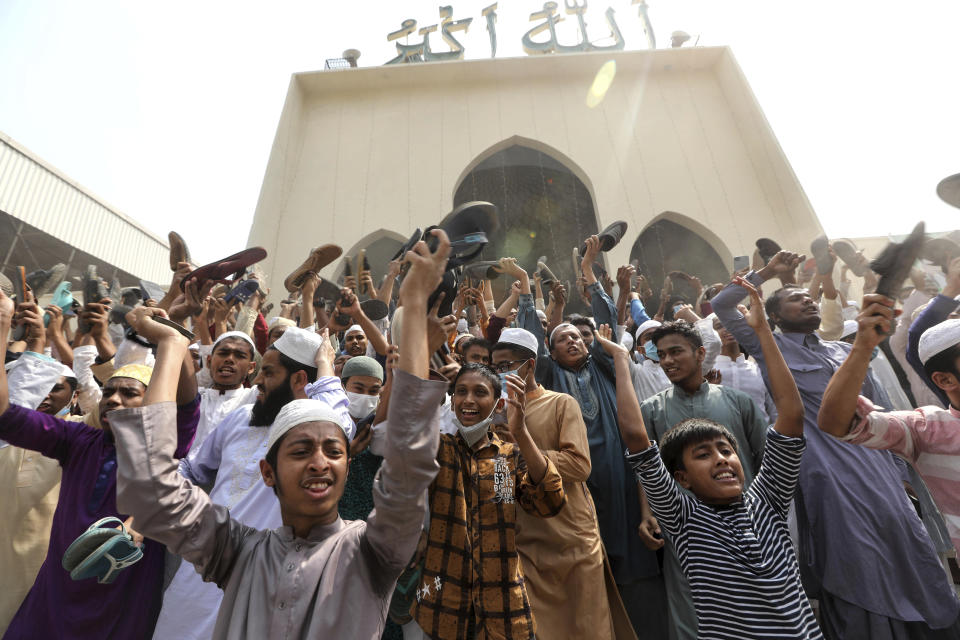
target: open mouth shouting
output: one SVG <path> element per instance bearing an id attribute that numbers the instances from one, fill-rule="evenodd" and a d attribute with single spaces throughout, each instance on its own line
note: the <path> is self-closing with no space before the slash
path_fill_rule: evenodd
<path id="1" fill-rule="evenodd" d="M 321 500 L 325 498 L 329 495 L 334 482 L 329 477 L 318 477 L 314 476 L 306 479 L 301 484 L 301 488 L 303 488 L 311 499 L 317 500 Z"/>

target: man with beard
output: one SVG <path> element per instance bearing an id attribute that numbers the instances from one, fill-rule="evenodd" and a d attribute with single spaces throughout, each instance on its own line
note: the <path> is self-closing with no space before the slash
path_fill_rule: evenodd
<path id="1" fill-rule="evenodd" d="M 180 473 L 196 485 L 211 486 L 210 498 L 213 503 L 228 508 L 232 517 L 247 526 L 269 530 L 281 525 L 280 507 L 271 489 L 262 482 L 259 461 L 266 456 L 269 429 L 280 410 L 292 400 L 310 398 L 322 400 L 351 427 L 349 437 L 353 435 L 348 400 L 339 379 L 333 375 L 334 352 L 325 329 L 321 334 L 290 326 L 264 353 L 259 374 L 254 382 L 258 392 L 256 402 L 238 409 L 224 418 L 198 450 L 180 463 Z M 164 595 L 162 608 L 153 637 L 162 640 L 173 638 L 205 640 L 212 636 L 223 593 L 215 584 L 205 582 L 190 563 L 182 563 Z"/>
<path id="2" fill-rule="evenodd" d="M 116 451 L 110 420 L 112 412 L 119 408 L 140 406 L 151 379 L 152 368 L 134 364 L 118 368 L 105 384 L 99 406 L 102 430 L 11 404 L 6 373 L 0 371 L 0 438 L 16 446 L 35 451 L 60 463 L 63 478 L 46 558 L 30 591 L 11 622 L 4 638 L 139 638 L 148 636 L 159 611 L 164 567 L 163 546 L 151 540 L 143 540 L 143 559 L 120 572 L 110 585 L 89 581 L 74 581 L 61 565 L 61 559 L 68 546 L 93 523 L 105 517 L 125 519 L 116 506 Z M 192 359 L 185 355 L 180 366 L 176 416 L 177 427 L 175 456 L 184 456 L 193 437 L 199 415 Z M 11 326 L 13 303 L 0 292 L 0 335 L 6 336 Z M 0 356 L 5 356 L 6 339 L 0 341 Z M 24 323 L 26 310 L 18 312 L 18 320 Z"/>
<path id="3" fill-rule="evenodd" d="M 434 413 L 423 408 L 438 405 L 447 383 L 428 381 L 427 298 L 440 282 L 450 250 L 446 235 L 438 229 L 438 250 L 431 254 L 425 242 L 419 242 L 405 259 L 412 264 L 400 292 L 410 314 L 402 328 L 395 385 L 396 398 L 389 408 L 385 459 L 374 492 L 375 509 L 366 521 L 343 522 L 336 511 L 348 472 L 350 421 L 321 400 L 295 399 L 282 408 L 269 430 L 267 453 L 259 465 L 263 480 L 279 501 L 283 527 L 260 531 L 238 522 L 227 508 L 217 504 L 177 473 L 173 456 L 173 384 L 170 366 L 186 349 L 185 339 L 167 328 L 139 318 L 134 326 L 150 331 L 160 345 L 156 364 L 162 384 L 153 387 L 145 407 L 124 412 L 116 429 L 120 445 L 121 504 L 129 507 L 144 526 L 144 534 L 159 539 L 196 566 L 196 571 L 225 590 L 213 638 L 349 638 L 364 640 L 379 639 L 396 579 L 414 551 L 422 529 L 426 489 L 437 472 L 436 453 L 438 438 Z M 289 375 L 291 384 L 303 385 L 301 370 Z M 304 363 L 301 349 L 294 361 Z"/>

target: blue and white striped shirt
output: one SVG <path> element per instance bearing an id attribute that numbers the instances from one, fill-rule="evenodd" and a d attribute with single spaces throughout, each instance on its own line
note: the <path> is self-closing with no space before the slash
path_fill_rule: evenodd
<path id="1" fill-rule="evenodd" d="M 652 510 L 662 528 L 674 542 L 681 565 L 690 583 L 698 619 L 699 639 L 795 638 L 810 639 L 823 637 L 802 587 L 798 565 L 787 527 L 787 513 L 798 479 L 800 462 L 805 446 L 804 439 L 785 436 L 770 428 L 760 470 L 741 500 L 728 505 L 709 505 L 682 491 L 664 466 L 656 444 L 641 452 L 626 456 L 643 486 Z"/>

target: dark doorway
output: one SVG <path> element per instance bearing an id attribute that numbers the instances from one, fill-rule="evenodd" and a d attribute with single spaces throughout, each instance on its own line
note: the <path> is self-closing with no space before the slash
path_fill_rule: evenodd
<path id="1" fill-rule="evenodd" d="M 546 256 L 548 266 L 561 281 L 567 281 L 575 287 L 572 250 L 590 235 L 598 232 L 594 203 L 586 186 L 569 168 L 548 154 L 523 145 L 514 145 L 493 154 L 478 165 L 461 181 L 454 198 L 454 207 L 466 202 L 478 200 L 492 202 L 500 210 L 501 224 L 484 250 L 482 259 L 490 260 L 505 256 L 516 257 L 522 266 L 532 275 L 539 256 Z M 568 287 L 568 310 L 581 312 L 584 308 L 576 293 Z M 501 300 L 509 285 L 503 277 L 493 283 L 497 301 Z"/>
<path id="2" fill-rule="evenodd" d="M 678 270 L 699 278 L 705 288 L 715 283 L 727 283 L 731 272 L 714 248 L 703 238 L 695 232 L 673 221 L 661 219 L 646 228 L 639 236 L 632 247 L 630 255 L 631 262 L 639 265 L 639 271 L 648 279 L 655 295 L 644 304 L 651 317 L 656 312 L 660 302 L 660 293 L 667 273 Z M 689 304 L 695 304 L 693 289 L 685 284 L 680 284 L 674 287 L 674 296 L 682 297 Z M 667 319 L 672 318 L 672 309 L 667 309 L 665 315 Z"/>

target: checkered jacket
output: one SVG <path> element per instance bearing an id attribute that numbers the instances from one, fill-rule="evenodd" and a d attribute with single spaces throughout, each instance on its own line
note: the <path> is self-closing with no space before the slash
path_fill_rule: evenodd
<path id="1" fill-rule="evenodd" d="M 561 478 L 553 463 L 548 460 L 547 471 L 539 484 L 533 485 L 516 445 L 503 441 L 491 431 L 488 445 L 474 452 L 459 435 L 442 434 L 437 459 L 441 469 L 430 488 L 430 521 L 423 572 L 411 613 L 427 635 L 438 640 L 467 638 L 488 639 L 534 638 L 534 625 L 516 546 L 516 503 L 533 516 L 550 517 L 559 513 L 565 502 Z"/>

